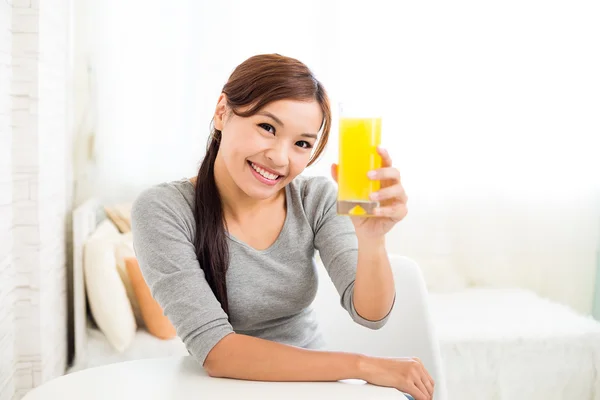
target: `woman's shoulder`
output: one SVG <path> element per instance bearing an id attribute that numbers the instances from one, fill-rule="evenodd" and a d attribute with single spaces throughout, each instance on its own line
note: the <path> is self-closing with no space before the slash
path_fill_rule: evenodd
<path id="1" fill-rule="evenodd" d="M 290 184 L 290 188 L 293 193 L 298 196 L 307 215 L 321 215 L 326 211 L 335 206 L 337 197 L 337 186 L 333 180 L 324 176 L 310 176 L 298 175 Z"/>
<path id="2" fill-rule="evenodd" d="M 145 217 L 149 217 L 153 215 L 168 213 L 177 215 L 186 218 L 193 215 L 194 193 L 194 186 L 187 178 L 155 184 L 143 190 L 134 200 L 132 208 L 132 219 L 137 215 Z"/>
<path id="3" fill-rule="evenodd" d="M 336 185 L 332 179 L 324 176 L 313 176 L 299 175 L 289 184 L 306 196 L 311 196 L 324 191 L 330 194 L 336 191 Z"/>

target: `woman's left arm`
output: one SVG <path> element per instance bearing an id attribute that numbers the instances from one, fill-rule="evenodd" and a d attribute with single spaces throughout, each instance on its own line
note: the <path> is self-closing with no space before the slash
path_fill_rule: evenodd
<path id="1" fill-rule="evenodd" d="M 385 235 L 400 221 L 407 215 L 407 196 L 402 186 L 399 171 L 393 167 L 391 158 L 385 149 L 378 148 L 382 163 L 382 168 L 369 172 L 369 179 L 381 181 L 381 189 L 371 195 L 372 200 L 380 202 L 380 206 L 375 211 L 376 217 L 351 217 L 356 233 L 358 241 L 358 256 L 356 278 L 354 285 L 353 302 L 357 313 L 366 320 L 377 321 L 388 315 L 392 308 L 395 297 L 395 288 L 393 275 L 385 245 Z M 337 182 L 337 165 L 333 164 L 332 169 L 332 176 Z"/>
<path id="2" fill-rule="evenodd" d="M 395 296 L 395 287 L 394 280 L 390 264 L 385 247 L 384 239 L 379 240 L 365 241 L 358 240 L 358 258 L 353 297 L 354 306 L 358 314 L 365 319 L 372 321 L 378 321 L 383 319 L 391 310 Z"/>

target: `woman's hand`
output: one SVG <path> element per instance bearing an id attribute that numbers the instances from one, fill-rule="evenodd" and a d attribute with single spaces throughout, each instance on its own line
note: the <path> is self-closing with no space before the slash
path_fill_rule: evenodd
<path id="1" fill-rule="evenodd" d="M 377 386 L 392 387 L 397 389 L 412 396 L 417 400 L 432 400 L 434 391 L 434 382 L 422 363 L 418 358 L 378 358 L 368 357 L 361 362 L 360 368 L 362 379 Z"/>
<path id="2" fill-rule="evenodd" d="M 382 168 L 372 171 L 370 171 L 368 177 L 373 180 L 378 180 L 381 182 L 379 191 L 371 194 L 371 200 L 380 202 L 380 206 L 375 209 L 375 217 L 351 217 L 355 227 L 357 236 L 360 238 L 371 239 L 377 239 L 381 238 L 392 229 L 394 225 L 403 219 L 407 214 L 407 203 L 408 199 L 404 189 L 401 184 L 400 173 L 398 169 L 392 166 L 392 161 L 388 151 L 378 146 L 377 150 L 382 159 Z M 337 164 L 333 164 L 331 172 L 334 179 L 337 183 Z"/>

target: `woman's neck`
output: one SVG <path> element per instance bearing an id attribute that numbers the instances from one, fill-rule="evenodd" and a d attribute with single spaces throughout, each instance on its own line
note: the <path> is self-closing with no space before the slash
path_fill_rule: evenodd
<path id="1" fill-rule="evenodd" d="M 238 220 L 243 219 L 246 215 L 255 214 L 264 207 L 280 202 L 283 191 L 281 191 L 271 198 L 262 200 L 258 199 L 254 199 L 250 197 L 239 188 L 230 175 L 221 157 L 217 154 L 214 167 L 214 176 L 216 185 L 223 205 L 223 209 L 225 216 Z"/>

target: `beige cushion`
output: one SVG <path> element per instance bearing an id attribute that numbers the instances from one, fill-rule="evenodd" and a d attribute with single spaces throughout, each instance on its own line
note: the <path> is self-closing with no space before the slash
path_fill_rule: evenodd
<path id="1" fill-rule="evenodd" d="M 127 233 L 131 231 L 131 211 L 132 203 L 123 203 L 110 206 L 105 206 L 104 210 L 106 214 L 117 227 L 121 233 Z"/>
<path id="2" fill-rule="evenodd" d="M 147 331 L 153 335 L 161 339 L 170 339 L 176 337 L 176 330 L 169 320 L 164 314 L 163 310 L 157 301 L 153 297 L 149 288 L 144 279 L 140 269 L 139 264 L 136 258 L 126 258 L 125 261 L 127 269 L 141 309 Z"/>
<path id="3" fill-rule="evenodd" d="M 126 258 L 134 258 L 135 254 L 133 246 L 132 234 L 130 232 L 121 235 L 119 242 L 115 246 L 116 266 L 127 293 L 128 298 L 131 304 L 135 319 L 138 327 L 145 327 L 143 316 L 133 287 L 127 269 L 125 261 Z"/>
<path id="4" fill-rule="evenodd" d="M 129 347 L 134 337 L 137 328 L 133 311 L 124 285 L 116 266 L 115 245 L 121 239 L 118 230 L 110 220 L 104 220 L 86 242 L 84 249 L 84 269 L 86 292 L 92 315 L 99 328 L 104 334 L 109 342 L 117 351 L 122 352 Z"/>

